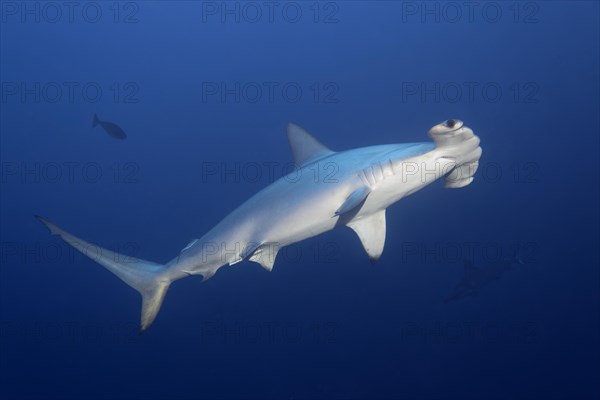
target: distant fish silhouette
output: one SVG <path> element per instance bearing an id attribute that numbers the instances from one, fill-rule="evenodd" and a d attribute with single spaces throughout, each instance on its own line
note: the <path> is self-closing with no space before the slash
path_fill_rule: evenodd
<path id="1" fill-rule="evenodd" d="M 111 136 L 116 139 L 125 139 L 127 136 L 123 130 L 119 126 L 114 123 L 106 121 L 102 121 L 98 118 L 96 114 L 94 114 L 93 121 L 93 127 L 99 125 Z"/>
<path id="2" fill-rule="evenodd" d="M 444 302 L 449 303 L 463 298 L 477 295 L 482 286 L 486 286 L 495 280 L 500 279 L 504 272 L 512 270 L 514 264 L 523 264 L 523 262 L 516 254 L 512 260 L 505 261 L 482 268 L 478 268 L 474 266 L 471 260 L 464 260 L 464 277 L 451 294 L 447 296 Z"/>

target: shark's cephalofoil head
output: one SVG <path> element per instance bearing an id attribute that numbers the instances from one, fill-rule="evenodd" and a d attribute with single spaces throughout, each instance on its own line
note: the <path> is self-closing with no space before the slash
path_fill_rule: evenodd
<path id="1" fill-rule="evenodd" d="M 453 145 L 464 142 L 474 137 L 473 131 L 468 127 L 464 125 L 463 121 L 456 119 L 449 119 L 434 126 L 429 130 L 428 135 L 435 141 L 437 146 Z M 473 145 L 479 145 L 478 141 Z"/>
<path id="2" fill-rule="evenodd" d="M 451 133 L 452 132 L 457 131 L 462 128 L 464 124 L 463 121 L 456 119 L 449 119 L 436 125 L 430 129 L 429 134 L 431 136 L 437 136 Z"/>
<path id="3" fill-rule="evenodd" d="M 450 129 L 459 129 L 463 127 L 464 125 L 463 121 L 456 119 L 450 119 L 446 121 L 441 124 L 447 125 L 446 126 Z"/>

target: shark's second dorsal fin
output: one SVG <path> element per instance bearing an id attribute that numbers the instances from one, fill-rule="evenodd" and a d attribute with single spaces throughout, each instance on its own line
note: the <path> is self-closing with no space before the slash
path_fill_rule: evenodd
<path id="1" fill-rule="evenodd" d="M 318 159 L 334 153 L 301 127 L 291 123 L 288 125 L 287 132 L 288 140 L 292 151 L 295 164 L 298 169 L 309 163 Z"/>

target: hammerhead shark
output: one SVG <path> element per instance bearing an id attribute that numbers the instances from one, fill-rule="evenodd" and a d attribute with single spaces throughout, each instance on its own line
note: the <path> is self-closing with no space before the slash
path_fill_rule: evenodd
<path id="1" fill-rule="evenodd" d="M 268 271 L 272 270 L 278 251 L 283 247 L 320 234 L 340 226 L 347 226 L 354 230 L 371 260 L 377 260 L 383 252 L 386 235 L 385 210 L 392 204 L 443 177 L 447 188 L 462 188 L 472 182 L 482 152 L 479 138 L 459 120 L 450 119 L 431 128 L 428 133 L 434 142 L 380 145 L 335 152 L 326 147 L 306 131 L 294 124 L 288 124 L 287 134 L 296 167 L 295 171 L 275 181 L 242 204 L 202 237 L 192 241 L 174 258 L 165 265 L 122 255 L 91 244 L 69 233 L 42 217 L 36 216 L 50 231 L 85 255 L 103 266 L 141 294 L 142 300 L 140 331 L 146 330 L 155 320 L 167 291 L 172 282 L 190 276 L 201 275 L 203 281 L 210 279 L 221 267 L 248 260 L 258 263 Z M 322 179 L 315 179 L 315 167 L 335 171 Z"/>

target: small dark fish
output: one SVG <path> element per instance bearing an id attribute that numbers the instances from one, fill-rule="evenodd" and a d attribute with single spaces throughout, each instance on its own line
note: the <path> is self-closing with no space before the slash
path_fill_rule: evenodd
<path id="1" fill-rule="evenodd" d="M 481 287 L 486 286 L 493 281 L 501 278 L 504 272 L 512 270 L 514 264 L 524 264 L 515 252 L 513 259 L 482 268 L 475 267 L 471 260 L 464 260 L 464 277 L 451 294 L 446 298 L 444 302 L 449 303 L 467 297 L 477 295 Z"/>
<path id="2" fill-rule="evenodd" d="M 93 127 L 99 125 L 111 136 L 116 139 L 125 139 L 127 136 L 123 130 L 117 124 L 110 122 L 106 121 L 102 121 L 98 118 L 96 114 L 94 114 L 93 121 Z"/>

